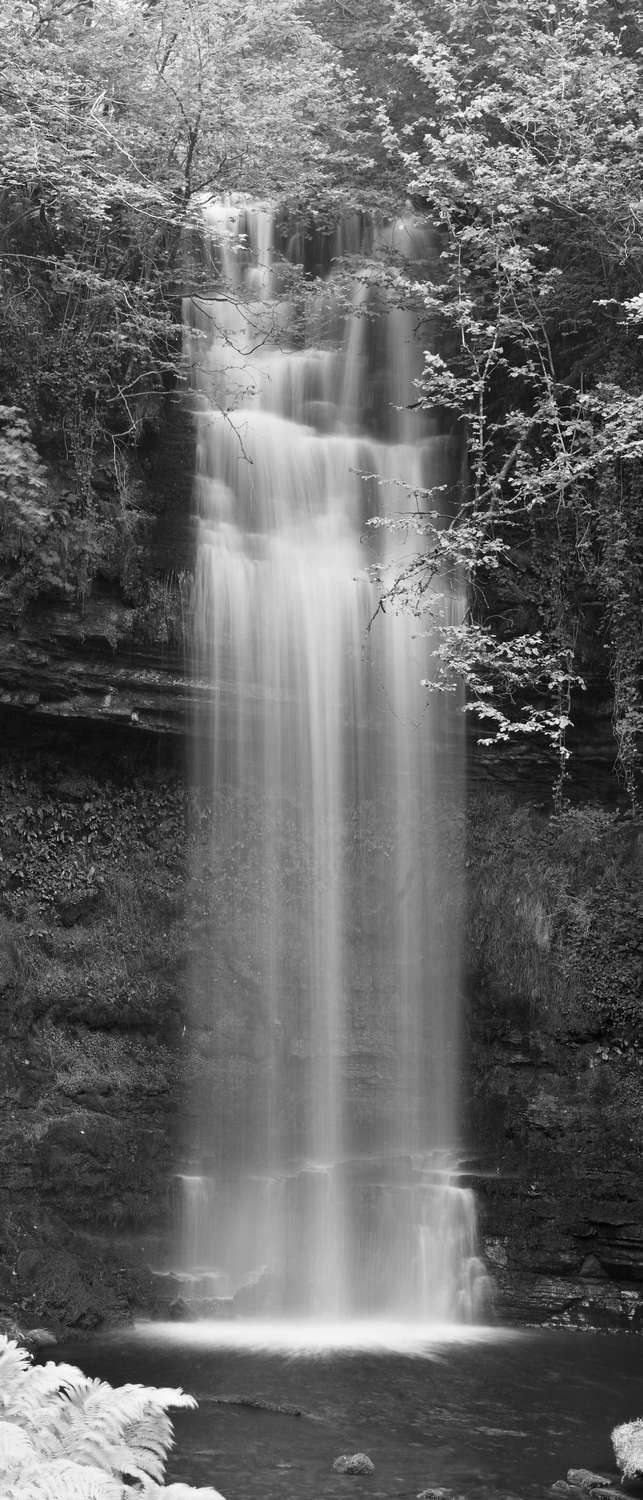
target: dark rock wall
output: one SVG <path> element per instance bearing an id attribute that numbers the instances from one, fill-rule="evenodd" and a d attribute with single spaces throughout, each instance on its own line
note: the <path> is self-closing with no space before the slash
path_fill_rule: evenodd
<path id="1" fill-rule="evenodd" d="M 0 704 L 58 722 L 69 719 L 178 734 L 184 732 L 186 707 L 193 690 L 185 673 L 184 662 L 194 544 L 190 499 L 194 464 L 192 425 L 179 399 L 166 398 L 153 427 L 146 427 L 125 474 L 108 454 L 96 456 L 89 495 L 81 497 L 74 473 L 38 454 L 23 415 L 17 409 L 0 406 Z"/>
<path id="2" fill-rule="evenodd" d="M 483 1173 L 477 1183 L 484 1245 L 501 1303 L 512 1318 L 643 1327 L 640 1293 L 643 1286 L 643 1202 L 640 1167 L 643 1149 L 643 1032 L 641 1008 L 641 833 L 628 815 L 585 803 L 555 818 L 511 797 L 479 793 L 471 798 L 468 839 L 469 899 L 467 934 L 468 1140 L 476 1143 L 477 1163 Z"/>
<path id="3" fill-rule="evenodd" d="M 174 738 L 50 725 L 24 715 L 4 716 L 0 752 L 0 1018 L 3 1109 L 0 1122 L 0 1317 L 87 1327 L 159 1304 L 149 1265 L 161 1265 L 174 1231 L 172 1173 L 180 1163 L 182 1127 L 190 1103 L 216 1074 L 206 1018 L 212 1001 L 239 1031 L 238 1058 L 250 1044 L 254 979 L 241 953 L 230 953 L 226 923 L 211 923 L 209 813 L 188 790 L 181 752 Z M 477 787 L 470 792 L 467 859 L 465 1142 L 475 1176 L 484 1253 L 497 1286 L 498 1316 L 519 1320 L 639 1326 L 643 1268 L 643 1215 L 641 1196 L 643 1037 L 640 1023 L 638 910 L 640 843 L 631 819 L 594 804 L 555 818 L 510 795 Z M 213 947 L 207 969 L 194 961 L 206 932 Z M 188 1006 L 189 977 L 198 990 L 196 1007 Z"/>
<path id="4" fill-rule="evenodd" d="M 148 1268 L 150 1236 L 167 1229 L 170 1206 L 168 1196 L 178 1103 L 176 1058 L 184 1023 L 185 971 L 190 943 L 185 895 L 185 863 L 188 838 L 187 794 L 180 764 L 153 743 L 104 741 L 101 735 L 44 734 L 24 721 L 4 720 L 0 756 L 0 1061 L 3 1103 L 0 1124 L 0 1314 L 31 1326 L 43 1322 L 89 1327 L 154 1299 Z"/>

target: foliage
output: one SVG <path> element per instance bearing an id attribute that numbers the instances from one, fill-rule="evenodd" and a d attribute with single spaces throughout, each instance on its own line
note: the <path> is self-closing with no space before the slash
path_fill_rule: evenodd
<path id="1" fill-rule="evenodd" d="M 43 501 L 46 485 L 45 470 L 33 445 L 28 424 L 17 407 L 0 405 L 0 503 L 2 507 L 3 533 L 15 531 L 14 547 L 20 548 L 23 533 L 29 530 L 38 536 L 51 516 Z"/>
<path id="2" fill-rule="evenodd" d="M 72 488 L 63 488 L 51 467 L 43 463 L 34 444 L 29 424 L 19 407 L 0 405 L 0 575 L 3 593 L 15 614 L 25 610 L 34 597 L 84 605 L 98 567 L 106 575 L 120 573 L 123 594 L 127 597 L 128 563 L 135 543 L 134 532 L 142 530 L 146 519 L 133 508 L 134 486 L 130 484 L 121 489 L 120 502 L 103 508 L 99 516 L 90 497 L 87 506 L 79 506 L 77 492 Z"/>
<path id="3" fill-rule="evenodd" d="M 136 1093 L 156 1087 L 159 1092 L 167 1092 L 173 1059 L 171 1053 L 165 1052 L 165 1068 L 161 1067 L 162 1048 L 153 1041 L 146 1042 L 133 1035 L 113 1035 L 97 1032 L 86 1027 L 62 1028 L 46 1022 L 39 1033 L 38 1051 L 42 1059 L 46 1058 L 53 1072 L 55 1087 L 69 1098 L 93 1088 L 102 1093 L 123 1094 L 135 1097 Z"/>
<path id="4" fill-rule="evenodd" d="M 612 1442 L 618 1466 L 622 1473 L 624 1479 L 639 1479 L 643 1473 L 643 1418 L 616 1426 L 612 1433 Z"/>
<path id="5" fill-rule="evenodd" d="M 195 1408 L 196 1402 L 179 1389 L 161 1389 L 128 1384 L 114 1389 L 107 1382 L 87 1377 L 74 1366 L 49 1362 L 34 1369 L 30 1355 L 14 1341 L 0 1334 L 0 1462 L 5 1500 L 67 1500 L 72 1493 L 77 1500 L 126 1500 L 135 1496 L 148 1500 L 182 1494 L 209 1500 L 222 1500 L 215 1490 L 163 1485 L 165 1459 L 173 1442 L 172 1425 L 166 1411 L 172 1408 Z"/>
<path id="6" fill-rule="evenodd" d="M 7 0 L 0 21 L 0 285 L 2 291 L 0 389 L 22 408 L 38 443 L 70 462 L 79 511 L 95 526 L 93 476 L 97 455 L 112 453 L 116 481 L 146 423 L 157 423 L 163 396 L 181 382 L 180 300 L 186 278 L 213 277 L 188 250 L 203 196 L 237 190 L 282 196 L 321 192 L 339 169 L 345 153 L 346 86 L 332 49 L 319 39 L 295 0 L 154 0 L 80 0 Z"/>
<path id="7" fill-rule="evenodd" d="M 400 0 L 394 7 L 416 105 L 403 124 L 379 110 L 384 139 L 404 175 L 408 191 L 439 227 L 441 248 L 432 279 L 400 271 L 397 292 L 421 306 L 429 345 L 419 396 L 422 407 L 439 411 L 464 435 L 469 475 L 451 507 L 430 491 L 414 494 L 409 526 L 422 538 L 419 557 L 388 580 L 388 597 L 424 615 L 445 571 L 453 571 L 469 585 L 471 606 L 463 625 L 440 627 L 438 688 L 452 673 L 472 687 L 471 707 L 495 718 L 495 739 L 536 729 L 556 744 L 564 774 L 571 698 L 586 669 L 578 645 L 595 633 L 609 654 L 619 768 L 633 796 L 636 741 L 643 722 L 637 682 L 641 588 L 641 477 L 643 473 L 643 398 L 640 392 L 640 286 L 643 263 L 643 135 L 640 123 L 640 56 L 635 21 L 617 31 L 614 9 L 598 0 L 470 0 L 422 7 Z M 507 612 L 501 602 L 523 582 L 527 599 Z"/>

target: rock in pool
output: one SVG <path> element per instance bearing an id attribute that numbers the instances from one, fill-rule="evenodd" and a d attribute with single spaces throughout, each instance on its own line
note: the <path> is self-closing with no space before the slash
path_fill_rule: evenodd
<path id="1" fill-rule="evenodd" d="M 366 1475 L 374 1473 L 374 1465 L 371 1459 L 365 1453 L 356 1453 L 352 1455 L 341 1455 L 333 1462 L 333 1469 L 335 1472 L 355 1475 Z"/>

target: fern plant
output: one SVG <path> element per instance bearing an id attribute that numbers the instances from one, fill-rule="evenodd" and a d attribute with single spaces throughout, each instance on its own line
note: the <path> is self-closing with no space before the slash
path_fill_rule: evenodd
<path id="1" fill-rule="evenodd" d="M 163 1483 L 166 1457 L 174 1439 L 168 1409 L 196 1407 L 195 1399 L 178 1389 L 128 1384 L 115 1388 L 105 1381 L 88 1377 L 73 1365 L 49 1363 L 34 1368 L 30 1354 L 15 1341 L 0 1334 L 0 1492 L 4 1500 L 112 1500 L 212 1500 L 223 1500 L 215 1489 Z"/>

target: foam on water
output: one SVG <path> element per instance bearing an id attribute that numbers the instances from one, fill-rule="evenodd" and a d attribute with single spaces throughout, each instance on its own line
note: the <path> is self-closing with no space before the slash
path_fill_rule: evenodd
<path id="1" fill-rule="evenodd" d="M 324 1355 L 360 1353 L 387 1354 L 421 1357 L 437 1357 L 441 1349 L 451 1346 L 497 1344 L 525 1336 L 518 1331 L 489 1326 L 452 1323 L 413 1323 L 409 1321 L 372 1318 L 337 1320 L 280 1319 L 209 1319 L 190 1321 L 137 1322 L 130 1335 L 142 1343 L 205 1350 L 214 1349 L 315 1357 Z"/>

